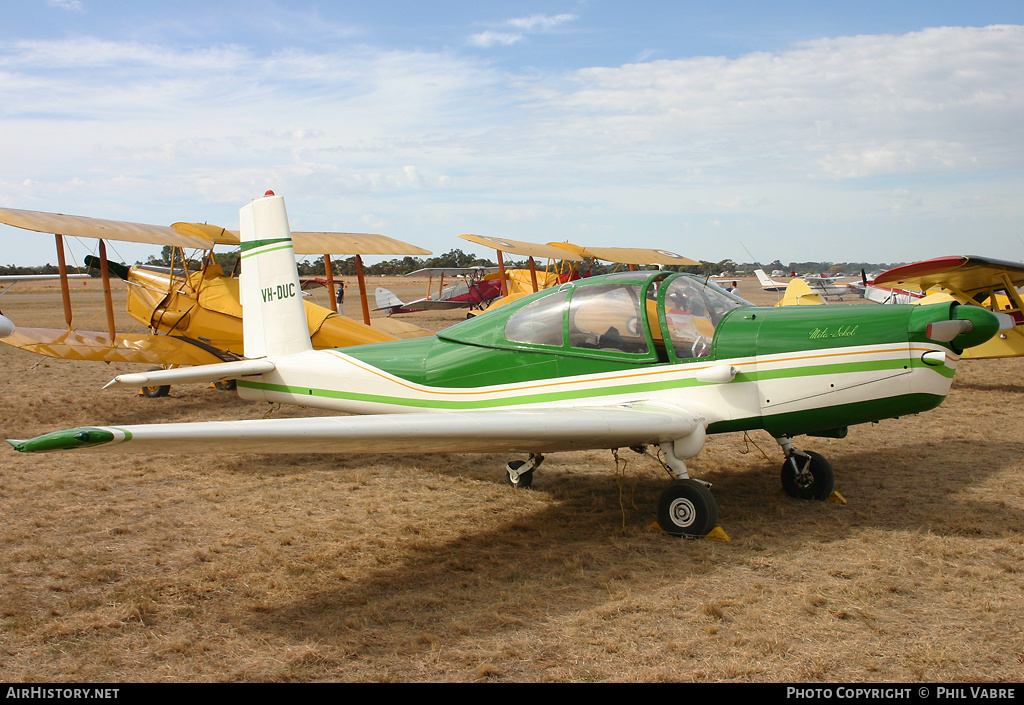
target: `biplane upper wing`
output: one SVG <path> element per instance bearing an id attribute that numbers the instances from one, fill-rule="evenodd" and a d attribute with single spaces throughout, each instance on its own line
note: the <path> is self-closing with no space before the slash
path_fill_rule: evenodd
<path id="1" fill-rule="evenodd" d="M 0 223 L 38 232 L 158 245 L 202 249 L 211 249 L 216 245 L 239 246 L 239 232 L 208 223 L 177 222 L 170 226 L 164 226 L 17 209 L 0 208 Z M 319 232 L 294 232 L 293 236 L 294 250 L 298 254 L 429 255 L 430 251 L 393 238 L 377 234 Z"/>
<path id="2" fill-rule="evenodd" d="M 970 297 L 1010 284 L 1015 287 L 1024 286 L 1024 264 L 1014 262 L 974 256 L 945 256 L 891 269 L 876 277 L 873 283 L 887 287 L 921 291 L 937 288 L 963 293 Z"/>
<path id="3" fill-rule="evenodd" d="M 460 237 L 471 242 L 512 255 L 557 260 L 584 261 L 585 257 L 561 247 L 520 241 L 503 238 L 497 238 L 463 233 Z"/>
<path id="4" fill-rule="evenodd" d="M 4 208 L 0 210 L 0 222 L 19 228 L 40 232 L 82 237 L 160 245 L 169 245 L 182 247 L 208 249 L 215 243 L 209 237 L 168 226 L 161 226 L 51 213 Z"/>
<path id="5" fill-rule="evenodd" d="M 567 243 L 557 243 L 553 242 L 548 245 L 565 249 L 587 258 L 593 258 L 604 261 L 630 265 L 699 265 L 700 263 L 691 259 L 667 250 L 648 248 L 614 247 L 582 247 Z"/>

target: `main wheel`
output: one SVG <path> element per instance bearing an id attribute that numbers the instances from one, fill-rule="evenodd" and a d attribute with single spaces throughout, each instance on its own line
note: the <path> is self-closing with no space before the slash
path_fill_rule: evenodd
<path id="1" fill-rule="evenodd" d="M 674 536 L 697 538 L 705 536 L 717 526 L 717 503 L 709 489 L 704 485 L 694 480 L 679 480 L 672 483 L 662 494 L 658 503 L 658 522 L 663 530 Z"/>
<path id="2" fill-rule="evenodd" d="M 534 472 L 533 470 L 514 475 L 513 473 L 527 463 L 525 461 L 517 460 L 508 463 L 508 468 L 506 474 L 506 478 L 509 484 L 514 487 L 527 489 L 532 487 L 532 483 Z"/>
<path id="3" fill-rule="evenodd" d="M 236 388 L 236 380 L 231 380 L 221 381 L 215 382 L 215 386 L 218 390 L 227 391 L 234 391 Z"/>
<path id="4" fill-rule="evenodd" d="M 835 477 L 833 469 L 828 461 L 821 455 L 811 451 L 805 451 L 808 458 L 793 453 L 783 464 L 781 472 L 781 480 L 784 491 L 793 498 L 824 501 L 833 493 L 835 482 Z M 797 469 L 806 464 L 803 473 Z"/>
<path id="5" fill-rule="evenodd" d="M 169 393 L 170 385 L 161 385 L 159 386 L 150 386 L 142 388 L 142 392 L 146 397 L 153 398 L 166 397 Z"/>

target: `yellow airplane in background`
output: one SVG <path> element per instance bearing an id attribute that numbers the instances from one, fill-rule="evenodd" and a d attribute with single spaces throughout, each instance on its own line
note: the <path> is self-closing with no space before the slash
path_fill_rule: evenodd
<path id="1" fill-rule="evenodd" d="M 951 301 L 979 306 L 1001 315 L 1005 327 L 985 343 L 965 350 L 962 357 L 976 359 L 1024 356 L 1024 302 L 1017 288 L 1024 285 L 1024 264 L 975 256 L 945 256 L 891 269 L 876 277 L 872 284 L 876 287 L 924 292 L 924 296 L 914 302 L 924 304 Z"/>
<path id="2" fill-rule="evenodd" d="M 496 250 L 499 270 L 483 279 L 498 279 L 501 285 L 500 296 L 490 303 L 486 310 L 505 305 L 535 292 L 589 275 L 590 265 L 596 260 L 612 262 L 628 266 L 630 270 L 635 270 L 637 266 L 652 265 L 699 265 L 700 263 L 670 251 L 650 248 L 598 247 L 582 247 L 568 242 L 562 243 L 554 242 L 543 244 L 469 234 L 463 234 L 461 238 Z M 528 269 L 507 269 L 504 265 L 504 254 L 527 258 Z M 536 259 L 545 259 L 549 264 L 543 269 L 537 269 Z"/>
<path id="3" fill-rule="evenodd" d="M 240 359 L 244 354 L 238 280 L 213 261 L 213 249 L 217 246 L 240 247 L 238 234 L 218 226 L 198 223 L 175 223 L 169 227 L 14 209 L 0 209 L 0 222 L 23 229 L 55 234 L 66 324 L 66 329 L 14 327 L 0 342 L 41 355 L 64 359 L 143 363 L 168 367 L 210 364 Z M 361 255 L 425 255 L 430 251 L 382 235 L 345 233 L 310 232 L 293 234 L 296 253 L 324 256 L 332 309 L 303 301 L 310 336 L 315 349 L 326 349 L 430 335 L 430 331 L 399 321 L 383 319 L 370 320 L 365 294 Z M 99 257 L 89 259 L 100 270 L 107 323 L 105 332 L 74 329 L 69 286 L 65 258 L 64 235 L 99 239 Z M 364 318 L 360 323 L 337 313 L 329 253 L 356 255 Z M 124 267 L 106 261 L 106 240 L 126 241 L 174 247 L 174 254 L 169 271 L 157 271 L 141 266 Z M 119 332 L 115 329 L 109 279 L 111 273 L 128 281 L 127 312 L 147 328 L 147 332 Z M 166 395 L 167 387 L 144 389 L 148 396 Z M 185 254 L 187 248 L 202 252 L 201 256 L 189 259 Z"/>

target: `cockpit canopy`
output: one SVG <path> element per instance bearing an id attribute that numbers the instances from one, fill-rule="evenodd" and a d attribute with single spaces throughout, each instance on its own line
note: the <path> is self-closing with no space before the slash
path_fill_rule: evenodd
<path id="1" fill-rule="evenodd" d="M 730 310 L 751 304 L 713 284 L 689 275 L 666 272 L 623 272 L 563 284 L 443 331 L 439 334 L 441 338 L 491 347 L 540 350 L 598 357 L 656 359 L 665 362 L 698 358 L 710 354 L 717 324 Z M 498 316 L 506 318 L 503 327 Z"/>

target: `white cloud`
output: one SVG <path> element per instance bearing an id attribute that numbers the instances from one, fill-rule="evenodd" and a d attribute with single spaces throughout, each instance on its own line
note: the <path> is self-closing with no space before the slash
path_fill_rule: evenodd
<path id="1" fill-rule="evenodd" d="M 511 19 L 501 23 L 502 27 L 509 28 L 514 31 L 486 31 L 471 35 L 469 39 L 470 45 L 482 48 L 488 48 L 494 46 L 508 46 L 519 43 L 525 40 L 529 34 L 548 32 L 560 26 L 575 20 L 577 16 L 569 14 L 549 15 L 536 14 L 526 17 Z"/>
<path id="2" fill-rule="evenodd" d="M 714 260 L 745 255 L 717 250 L 735 230 L 756 228 L 767 238 L 775 226 L 804 251 L 816 241 L 796 237 L 794 219 L 811 230 L 838 219 L 854 224 L 899 213 L 904 220 L 927 212 L 932 243 L 936 220 L 989 217 L 992 229 L 1013 227 L 1023 216 L 1017 176 L 1024 167 L 1024 26 L 979 28 L 934 28 L 908 34 L 821 39 L 778 52 L 659 61 L 583 69 L 539 78 L 509 75 L 456 53 L 377 50 L 366 45 L 319 52 L 292 48 L 264 54 L 241 45 L 184 47 L 87 39 L 0 43 L 0 185 L 7 205 L 148 222 L 203 219 L 233 224 L 239 204 L 270 187 L 291 195 L 290 210 L 306 229 L 351 229 L 366 212 L 394 226 L 403 240 L 438 231 L 448 239 L 428 247 L 444 252 L 457 232 L 476 231 L 530 240 L 565 239 L 585 227 L 617 244 L 639 227 L 653 244 Z M 672 240 L 684 221 L 696 233 L 715 220 L 717 236 L 693 253 Z M 519 34 L 566 25 L 555 18 L 523 18 Z M 787 254 L 757 253 L 764 260 Z"/>
<path id="3" fill-rule="evenodd" d="M 83 10 L 83 6 L 80 0 L 47 0 L 48 6 L 79 12 Z"/>
<path id="4" fill-rule="evenodd" d="M 471 45 L 483 48 L 487 48 L 498 45 L 507 46 L 521 42 L 526 37 L 522 34 L 488 31 L 476 34 L 470 36 L 469 42 Z"/>
<path id="5" fill-rule="evenodd" d="M 553 16 L 539 14 L 536 14 L 526 17 L 512 19 L 507 21 L 508 25 L 522 30 L 526 32 L 537 32 L 550 30 L 575 20 L 578 16 L 570 14 L 561 14 Z"/>

